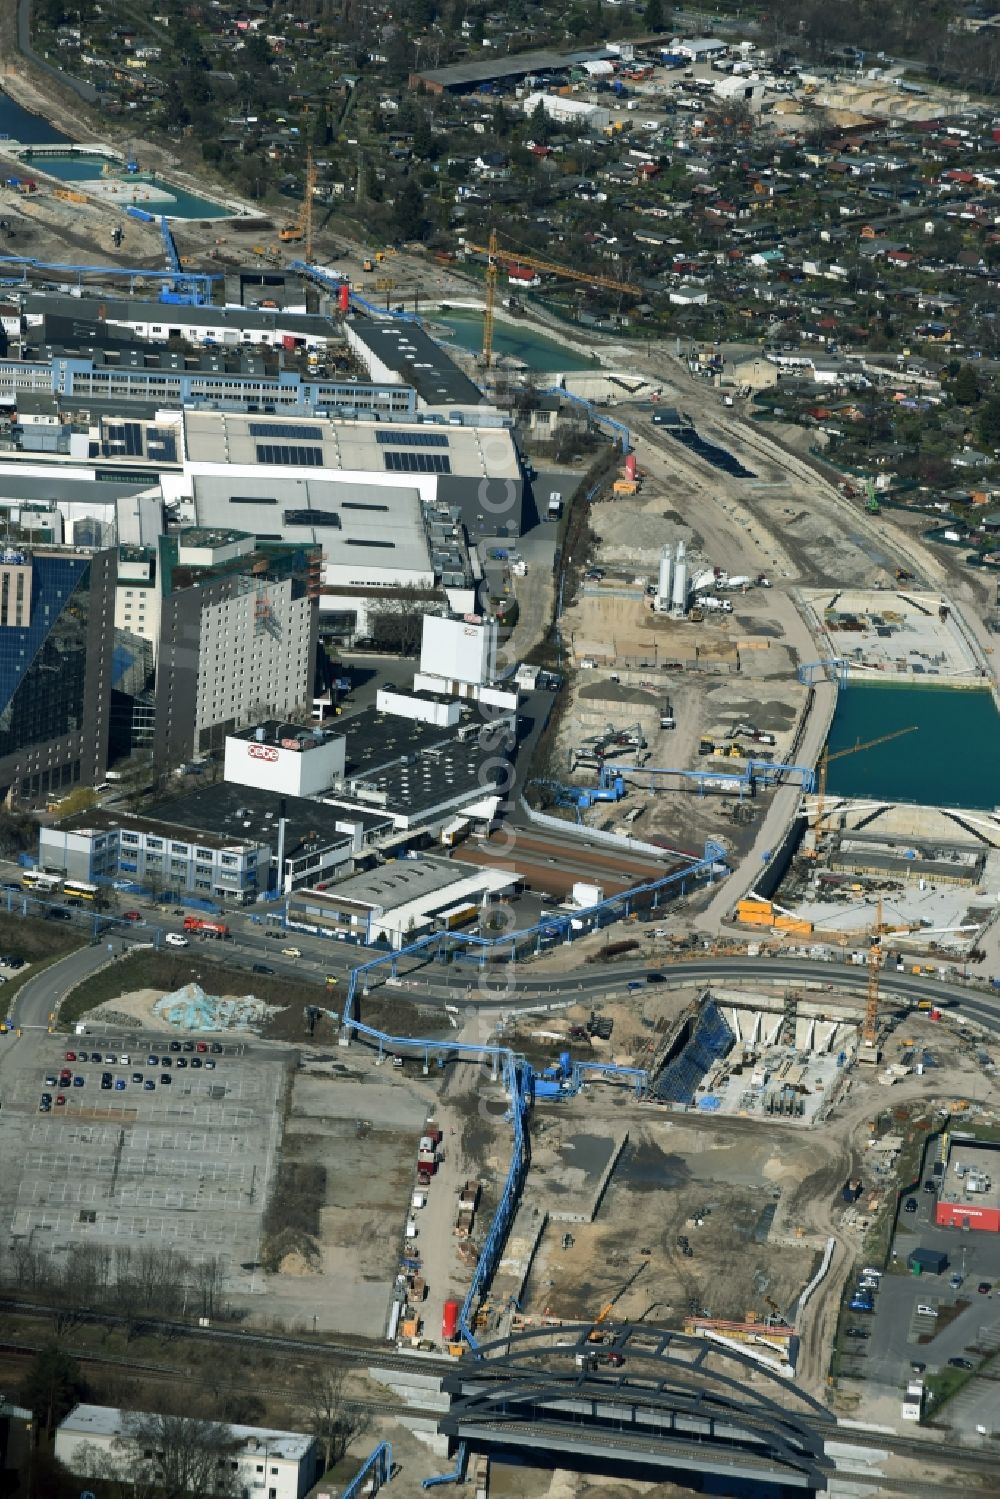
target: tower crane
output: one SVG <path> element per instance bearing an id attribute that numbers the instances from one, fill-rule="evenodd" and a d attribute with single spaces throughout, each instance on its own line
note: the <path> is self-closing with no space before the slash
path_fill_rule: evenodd
<path id="1" fill-rule="evenodd" d="M 878 1027 L 879 983 L 882 958 L 882 937 L 892 929 L 884 923 L 882 897 L 878 896 L 876 920 L 869 932 L 868 969 L 868 978 L 865 1016 L 862 1032 L 862 1044 L 872 1052 L 876 1049 Z"/>
<path id="2" fill-rule="evenodd" d="M 278 237 L 283 244 L 304 241 L 304 257 L 307 263 L 311 263 L 313 248 L 313 207 L 316 182 L 316 170 L 311 147 L 307 151 L 307 161 L 304 199 L 297 221 L 280 229 Z"/>
<path id="3" fill-rule="evenodd" d="M 853 745 L 831 753 L 825 747 L 818 764 L 818 791 L 816 809 L 812 825 L 813 831 L 818 834 L 821 830 L 825 805 L 828 767 L 830 763 L 841 758 L 885 744 L 916 730 L 919 726 L 911 725 L 863 742 L 857 742 Z"/>
<path id="4" fill-rule="evenodd" d="M 572 280 L 635 296 L 642 296 L 642 289 L 638 286 L 593 273 L 578 271 L 527 253 L 522 254 L 512 249 L 505 249 L 500 246 L 496 230 L 491 228 L 486 246 L 464 241 L 464 249 L 487 255 L 486 276 L 486 297 L 483 332 L 483 362 L 486 369 L 491 368 L 497 273 L 500 261 L 541 271 Z"/>

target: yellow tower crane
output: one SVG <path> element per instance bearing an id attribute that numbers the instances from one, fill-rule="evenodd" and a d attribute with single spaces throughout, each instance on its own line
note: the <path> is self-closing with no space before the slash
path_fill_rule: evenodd
<path id="1" fill-rule="evenodd" d="M 306 262 L 312 262 L 313 246 L 313 209 L 316 181 L 316 170 L 311 147 L 307 150 L 307 163 L 303 203 L 297 221 L 280 228 L 278 238 L 283 243 L 303 242 Z"/>
<path id="2" fill-rule="evenodd" d="M 503 248 L 499 244 L 496 229 L 491 229 L 486 246 L 464 241 L 464 249 L 487 255 L 486 274 L 486 298 L 483 334 L 483 364 L 486 369 L 491 368 L 493 351 L 493 333 L 497 276 L 500 262 L 510 265 L 522 266 L 568 279 L 634 296 L 643 296 L 642 289 L 635 285 L 592 273 L 574 270 L 554 262 L 541 259 L 531 254 Z"/>
<path id="3" fill-rule="evenodd" d="M 880 970 L 882 959 L 882 937 L 895 928 L 884 924 L 882 896 L 878 896 L 876 921 L 869 930 L 868 971 L 867 995 L 865 1017 L 862 1032 L 862 1042 L 871 1055 L 877 1044 Z"/>
<path id="4" fill-rule="evenodd" d="M 832 752 L 825 747 L 818 764 L 817 797 L 816 807 L 812 825 L 814 832 L 818 834 L 821 830 L 825 807 L 828 767 L 830 763 L 841 758 L 885 744 L 916 730 L 919 726 L 914 725 L 899 729 L 864 742 L 857 742 L 851 746 Z"/>

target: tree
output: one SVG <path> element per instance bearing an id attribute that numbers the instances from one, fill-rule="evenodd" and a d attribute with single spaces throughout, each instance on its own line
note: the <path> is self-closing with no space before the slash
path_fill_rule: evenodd
<path id="1" fill-rule="evenodd" d="M 80 1367 L 76 1360 L 54 1342 L 42 1348 L 36 1356 L 20 1392 L 20 1398 L 31 1410 L 45 1433 L 49 1433 L 87 1391 Z"/>
<path id="2" fill-rule="evenodd" d="M 235 1467 L 235 1459 L 241 1445 L 228 1425 L 201 1420 L 190 1415 L 130 1413 L 123 1417 L 122 1432 L 113 1444 L 121 1469 L 151 1481 L 163 1499 L 187 1499 L 192 1494 L 228 1499 L 239 1492 L 238 1472 Z"/>
<path id="3" fill-rule="evenodd" d="M 643 15 L 644 24 L 650 31 L 659 32 L 667 28 L 668 23 L 664 12 L 662 0 L 646 0 Z"/>
<path id="4" fill-rule="evenodd" d="M 978 422 L 980 439 L 984 446 L 991 449 L 1000 448 L 1000 395 L 994 395 L 988 401 L 980 412 Z"/>
<path id="5" fill-rule="evenodd" d="M 965 364 L 959 369 L 952 386 L 952 393 L 956 402 L 961 405 L 973 405 L 979 400 L 980 393 L 977 375 L 971 365 Z"/>
<path id="6" fill-rule="evenodd" d="M 426 226 L 424 211 L 424 195 L 415 178 L 408 177 L 396 195 L 392 211 L 392 221 L 393 231 L 397 238 L 404 241 L 421 238 Z"/>
<path id="7" fill-rule="evenodd" d="M 346 1369 L 319 1365 L 304 1371 L 301 1384 L 301 1402 L 309 1423 L 309 1428 L 323 1447 L 325 1471 L 329 1471 L 345 1454 L 351 1442 L 366 1433 L 371 1419 L 362 1411 L 347 1406 L 345 1398 Z"/>

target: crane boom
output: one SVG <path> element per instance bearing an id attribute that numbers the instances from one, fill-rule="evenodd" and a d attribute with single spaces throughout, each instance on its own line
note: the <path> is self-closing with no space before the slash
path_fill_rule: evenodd
<path id="1" fill-rule="evenodd" d="M 825 805 L 828 766 L 835 760 L 885 744 L 916 730 L 919 726 L 911 725 L 876 737 L 864 742 L 857 742 L 853 745 L 831 753 L 825 748 L 819 762 L 817 806 L 812 826 L 814 831 L 818 833 L 821 829 Z"/>
<path id="2" fill-rule="evenodd" d="M 642 289 L 636 285 L 593 273 L 578 271 L 533 255 L 500 248 L 496 230 L 491 228 L 487 246 L 464 240 L 464 249 L 487 255 L 486 278 L 486 302 L 484 314 L 483 349 L 483 361 L 486 368 L 491 367 L 497 274 L 500 260 L 576 281 L 635 296 L 642 296 Z"/>

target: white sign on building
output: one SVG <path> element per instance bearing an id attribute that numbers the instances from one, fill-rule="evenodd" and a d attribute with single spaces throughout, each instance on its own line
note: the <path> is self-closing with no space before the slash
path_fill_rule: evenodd
<path id="1" fill-rule="evenodd" d="M 246 733 L 227 736 L 225 750 L 224 777 L 227 782 L 248 786 L 286 796 L 313 797 L 329 789 L 345 774 L 345 739 L 341 736 L 325 736 L 321 738 L 300 732 L 294 737 L 280 737 L 283 726 L 268 725 Z"/>
<path id="2" fill-rule="evenodd" d="M 495 620 L 482 621 L 472 617 L 452 619 L 428 614 L 423 621 L 420 667 L 421 671 L 443 679 L 472 684 L 482 684 L 493 680 L 496 668 L 497 625 Z"/>

